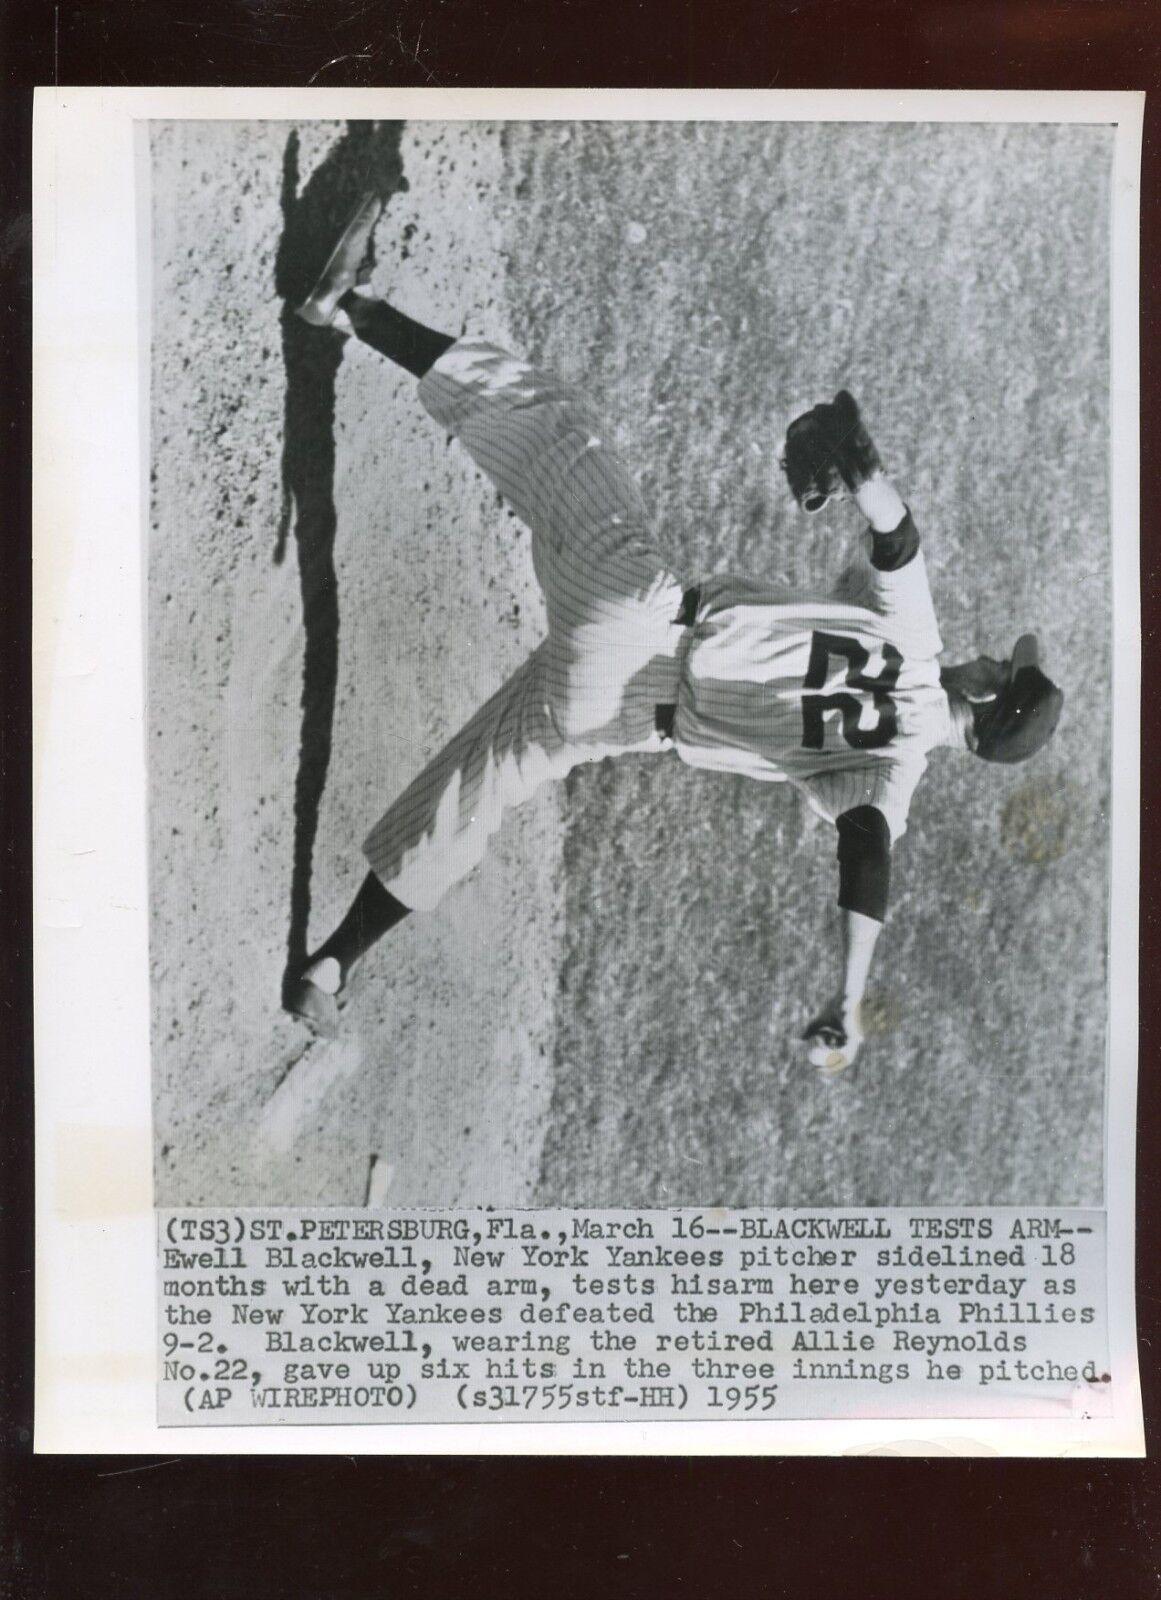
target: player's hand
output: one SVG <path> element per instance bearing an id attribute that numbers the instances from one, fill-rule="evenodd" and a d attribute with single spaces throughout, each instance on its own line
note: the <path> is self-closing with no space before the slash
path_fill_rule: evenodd
<path id="1" fill-rule="evenodd" d="M 842 994 L 831 999 L 811 1022 L 801 1037 L 808 1047 L 808 1061 L 825 1076 L 835 1076 L 849 1068 L 856 1059 L 864 1037 L 859 1025 L 858 1002 L 848 1002 Z"/>

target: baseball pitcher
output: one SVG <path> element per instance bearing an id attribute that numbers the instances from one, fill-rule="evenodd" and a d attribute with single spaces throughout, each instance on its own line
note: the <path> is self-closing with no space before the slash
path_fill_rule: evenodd
<path id="1" fill-rule="evenodd" d="M 593 403 L 579 390 L 481 338 L 452 339 L 419 324 L 358 286 L 382 203 L 364 199 L 299 315 L 309 323 L 352 333 L 415 375 L 421 402 L 441 429 L 455 436 L 531 531 L 534 570 L 547 602 L 546 639 L 384 813 L 364 843 L 370 870 L 342 924 L 284 984 L 284 1006 L 322 1037 L 335 1035 L 342 993 L 358 959 L 411 911 L 428 911 L 479 862 L 506 812 L 580 763 L 623 754 L 675 751 L 686 764 L 794 784 L 836 830 L 842 945 L 839 985 L 803 1034 L 813 1066 L 835 1074 L 854 1062 L 863 1039 L 859 1010 L 888 903 L 892 847 L 905 831 L 911 799 L 933 749 L 947 747 L 1006 764 L 1029 758 L 1052 737 L 1064 696 L 1040 669 L 1035 637 L 1021 636 L 1007 659 L 940 666 L 942 645 L 916 525 L 883 467 L 853 398 L 844 391 L 790 424 L 782 463 L 793 496 L 808 514 L 838 495 L 852 496 L 870 527 L 854 590 L 840 599 L 800 596 L 759 578 L 722 575 L 692 585 L 672 570 L 655 545 L 649 512 Z"/>

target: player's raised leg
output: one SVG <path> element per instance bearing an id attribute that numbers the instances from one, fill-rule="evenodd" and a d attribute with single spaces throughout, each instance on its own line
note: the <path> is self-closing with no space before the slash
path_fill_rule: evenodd
<path id="1" fill-rule="evenodd" d="M 484 339 L 459 340 L 426 326 L 362 288 L 371 256 L 372 238 L 384 207 L 376 195 L 363 198 L 339 239 L 310 295 L 297 308 L 298 316 L 312 326 L 349 332 L 421 380 L 420 398 L 437 423 L 460 442 L 522 520 L 533 530 L 535 561 L 538 536 L 549 525 L 553 490 L 559 488 L 552 475 L 551 448 L 572 432 L 590 439 L 598 421 L 578 391 Z M 454 354 L 436 371 L 432 370 L 454 347 Z M 550 564 L 537 560 L 538 571 Z"/>
<path id="2" fill-rule="evenodd" d="M 654 545 L 651 521 L 636 482 L 611 442 L 609 425 L 582 389 L 481 337 L 454 338 L 430 328 L 361 289 L 383 203 L 370 194 L 360 203 L 298 315 L 313 326 L 335 326 L 351 333 L 420 379 L 419 398 L 439 426 L 455 436 L 533 534 L 533 564 L 545 593 L 552 632 L 610 623 L 619 628 L 642 619 L 639 607 L 667 609 L 672 581 Z"/>
<path id="3" fill-rule="evenodd" d="M 674 624 L 682 610 L 683 588 L 658 547 L 651 519 L 637 483 L 613 441 L 611 426 L 583 390 L 559 375 L 483 338 L 465 337 L 445 353 L 420 382 L 419 398 L 438 425 L 455 437 L 530 530 L 533 566 L 546 602 L 550 640 L 554 646 L 548 692 L 558 726 L 565 738 L 624 749 L 638 748 L 651 729 L 627 713 L 627 689 L 654 659 L 674 647 Z"/>

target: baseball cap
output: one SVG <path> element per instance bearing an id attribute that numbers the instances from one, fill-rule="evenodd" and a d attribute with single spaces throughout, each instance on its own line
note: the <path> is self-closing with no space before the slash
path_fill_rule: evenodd
<path id="1" fill-rule="evenodd" d="M 986 761 L 1014 763 L 1027 759 L 1046 744 L 1055 730 L 1063 705 L 1063 692 L 1040 670 L 1038 640 L 1034 634 L 1020 636 L 1013 648 L 1005 681 L 992 701 L 977 707 L 977 732 L 976 753 Z"/>

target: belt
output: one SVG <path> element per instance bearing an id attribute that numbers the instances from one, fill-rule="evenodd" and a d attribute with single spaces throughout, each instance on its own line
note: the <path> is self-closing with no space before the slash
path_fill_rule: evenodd
<path id="1" fill-rule="evenodd" d="M 701 600 L 701 585 L 694 585 L 684 592 L 680 609 L 675 620 L 676 626 L 691 627 L 695 623 Z M 655 706 L 655 727 L 657 732 L 667 739 L 673 739 L 677 707 L 675 703 L 662 703 Z"/>
<path id="2" fill-rule="evenodd" d="M 684 591 L 680 609 L 675 619 L 677 626 L 689 627 L 694 624 L 701 601 L 701 587 L 699 583 Z"/>

